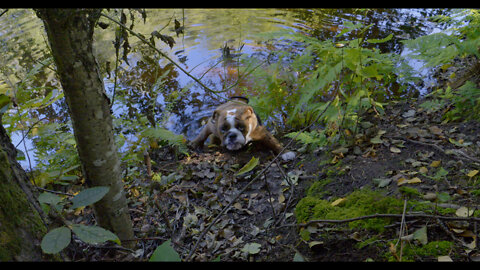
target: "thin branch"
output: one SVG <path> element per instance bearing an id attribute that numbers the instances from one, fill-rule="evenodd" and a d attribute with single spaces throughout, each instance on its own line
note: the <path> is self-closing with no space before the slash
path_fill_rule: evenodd
<path id="1" fill-rule="evenodd" d="M 217 91 L 212 89 L 203 84 L 201 81 L 184 69 L 177 63 L 161 51 L 148 41 L 141 35 L 133 31 L 123 24 L 107 15 L 102 13 L 101 16 L 102 16 L 114 22 L 126 30 L 131 34 L 137 37 L 138 38 L 165 58 L 173 64 L 188 76 L 191 78 L 205 89 L 208 91 L 217 95 L 220 93 L 224 92 L 227 90 Z"/>
<path id="2" fill-rule="evenodd" d="M 287 226 L 308 227 L 308 226 L 319 223 L 332 223 L 336 224 L 347 223 L 360 220 L 375 218 L 400 218 L 404 217 L 405 219 L 410 218 L 438 219 L 443 220 L 452 220 L 471 221 L 480 222 L 480 218 L 472 217 L 454 217 L 446 216 L 432 215 L 420 213 L 414 213 L 410 214 L 376 214 L 361 216 L 359 217 L 340 220 L 331 220 L 327 219 L 311 220 L 305 223 L 300 224 L 296 224 L 284 225 Z"/>

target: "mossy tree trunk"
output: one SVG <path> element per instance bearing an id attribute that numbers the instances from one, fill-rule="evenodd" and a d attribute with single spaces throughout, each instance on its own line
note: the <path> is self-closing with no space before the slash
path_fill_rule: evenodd
<path id="1" fill-rule="evenodd" d="M 36 198 L 35 193 L 24 171 L 16 160 L 16 151 L 3 127 L 0 114 L 0 261 L 37 261 L 42 260 L 42 254 L 40 246 L 41 239 L 45 235 L 47 230 L 44 215 Z"/>
<path id="2" fill-rule="evenodd" d="M 132 223 L 127 206 L 121 175 L 120 162 L 114 140 L 109 102 L 99 70 L 99 66 L 93 54 L 93 39 L 94 27 L 100 16 L 101 9 L 37 9 L 37 15 L 43 20 L 60 80 L 72 120 L 77 147 L 87 185 L 91 187 L 96 186 L 107 186 L 111 189 L 102 199 L 94 205 L 96 219 L 99 225 L 114 232 L 121 239 L 133 239 L 133 232 Z M 134 242 L 124 242 L 130 247 Z"/>

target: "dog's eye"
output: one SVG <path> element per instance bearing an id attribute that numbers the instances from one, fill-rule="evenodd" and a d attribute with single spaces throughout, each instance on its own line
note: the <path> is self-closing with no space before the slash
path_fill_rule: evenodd
<path id="1" fill-rule="evenodd" d="M 228 131 L 228 126 L 227 125 L 223 125 L 221 128 L 221 132 L 224 133 L 227 131 Z"/>
<path id="2" fill-rule="evenodd" d="M 236 127 L 239 131 L 243 132 L 245 128 L 244 126 L 239 124 L 239 125 L 236 126 Z"/>

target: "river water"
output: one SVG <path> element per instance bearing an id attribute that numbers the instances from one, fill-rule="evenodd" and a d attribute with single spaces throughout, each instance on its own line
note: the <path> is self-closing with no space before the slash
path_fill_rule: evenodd
<path id="1" fill-rule="evenodd" d="M 133 30 L 147 37 L 155 31 L 172 37 L 175 42 L 171 47 L 160 40 L 156 40 L 156 47 L 161 50 L 179 65 L 212 89 L 219 90 L 227 88 L 236 83 L 238 78 L 239 57 L 226 57 L 225 46 L 230 49 L 230 56 L 253 57 L 267 57 L 273 51 L 288 48 L 301 51 L 302 45 L 278 37 L 274 39 L 265 34 L 278 31 L 299 32 L 322 40 L 335 38 L 346 21 L 367 25 L 373 24 L 365 37 L 381 39 L 393 33 L 392 41 L 376 45 L 384 52 L 403 53 L 401 41 L 441 30 L 440 26 L 427 20 L 429 16 L 448 13 L 446 9 L 147 9 L 145 24 L 139 12 L 131 12 L 135 18 Z M 95 32 L 95 52 L 103 73 L 107 96 L 113 97 L 115 87 L 116 95 L 114 114 L 120 118 L 130 118 L 146 112 L 154 122 L 190 139 L 197 134 L 203 120 L 207 118 L 222 99 L 207 91 L 176 67 L 143 44 L 135 36 L 129 35 L 130 54 L 119 66 L 116 85 L 114 72 L 116 56 L 112 43 L 115 37 L 115 24 L 103 17 L 99 21 L 108 25 L 105 29 L 98 27 Z M 51 66 L 45 66 L 31 78 L 26 75 L 49 55 L 42 23 L 31 9 L 11 9 L 0 17 L 0 94 L 21 87 L 28 87 L 33 98 L 41 96 L 43 89 L 61 89 Z M 50 108 L 30 112 L 30 116 L 63 122 L 69 119 L 65 105 L 61 101 Z M 248 84 L 239 84 L 219 96 L 226 97 L 236 94 L 246 94 L 239 89 L 248 88 Z M 27 139 L 25 148 L 22 143 L 17 147 L 24 152 L 34 152 L 31 140 Z M 103 10 L 107 14 L 119 20 L 121 14 L 115 10 Z M 22 135 L 18 132 L 11 135 L 15 146 L 21 141 Z M 129 27 L 132 23 L 129 11 L 125 11 L 127 19 L 126 23 Z M 428 72 L 418 69 L 427 80 Z M 408 91 L 422 91 L 426 90 L 413 88 Z M 27 77 L 28 84 L 21 84 Z M 412 60 L 411 65 L 420 66 Z M 35 161 L 32 157 L 31 163 L 35 166 Z M 21 165 L 26 167 L 26 160 Z M 15 113 L 14 109 L 7 113 Z"/>

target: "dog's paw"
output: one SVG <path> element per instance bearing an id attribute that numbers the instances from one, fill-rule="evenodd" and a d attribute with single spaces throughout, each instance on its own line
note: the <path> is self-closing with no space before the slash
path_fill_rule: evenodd
<path id="1" fill-rule="evenodd" d="M 282 159 L 285 161 L 287 161 L 295 159 L 296 155 L 295 153 L 290 151 L 290 152 L 285 153 L 281 155 Z"/>

